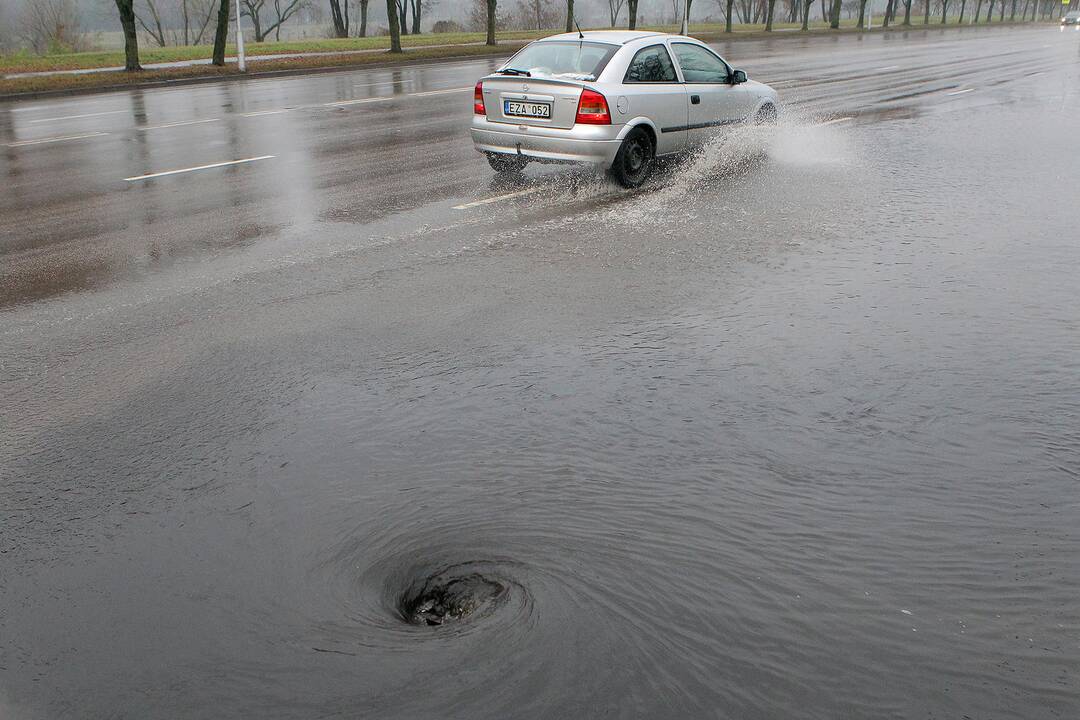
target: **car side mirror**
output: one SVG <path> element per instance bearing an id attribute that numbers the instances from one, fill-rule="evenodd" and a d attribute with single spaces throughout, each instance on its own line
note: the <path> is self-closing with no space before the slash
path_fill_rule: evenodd
<path id="1" fill-rule="evenodd" d="M 731 77 L 731 81 L 733 85 L 736 85 L 747 82 L 748 78 L 746 74 L 743 70 L 734 70 Z"/>

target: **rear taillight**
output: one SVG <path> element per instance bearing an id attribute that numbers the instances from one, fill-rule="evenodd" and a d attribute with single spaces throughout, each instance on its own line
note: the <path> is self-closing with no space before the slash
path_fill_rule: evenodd
<path id="1" fill-rule="evenodd" d="M 476 83 L 474 91 L 474 114 L 481 115 L 486 115 L 486 111 L 483 96 L 482 81 Z"/>
<path id="2" fill-rule="evenodd" d="M 587 88 L 581 92 L 575 123 L 604 125 L 611 123 L 611 117 L 606 99 L 602 94 Z"/>

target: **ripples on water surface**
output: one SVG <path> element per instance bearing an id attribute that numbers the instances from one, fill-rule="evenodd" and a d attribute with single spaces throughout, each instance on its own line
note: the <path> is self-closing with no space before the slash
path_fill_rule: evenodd
<path id="1" fill-rule="evenodd" d="M 443 264 L 357 290 L 327 271 L 326 292 L 250 313 L 243 333 L 183 360 L 164 383 L 149 382 L 107 415 L 52 432 L 21 467 L 16 501 L 35 502 L 43 478 L 88 477 L 79 515 L 118 518 L 111 545 L 75 568 L 63 562 L 63 540 L 27 525 L 13 534 L 12 549 L 40 564 L 18 570 L 31 605 L 7 594 L 8 670 L 56 648 L 35 674 L 61 692 L 43 704 L 54 715 L 269 717 L 1071 718 L 1078 713 L 1080 378 L 1075 232 L 1041 191 L 1048 172 L 1077 173 L 1039 131 L 1064 143 L 1062 126 L 1015 111 L 993 126 L 967 115 L 962 131 L 946 116 L 844 128 L 784 127 L 775 135 L 735 137 L 673 172 L 666 187 L 589 203 L 573 221 L 533 205 L 519 211 L 526 231 L 485 234 Z M 124 499 L 112 480 L 149 477 L 148 499 Z M 433 625 L 423 620 L 434 599 L 457 610 Z M 36 706 L 21 685 L 9 704 L 11 713 Z M 66 525 L 96 543 L 95 525 Z M 917 130 L 927 143 L 913 147 L 904 140 Z M 1007 148 L 1020 129 L 1031 143 Z M 56 513 L 75 513 L 59 493 Z M 979 154 L 965 139 L 988 137 Z"/>

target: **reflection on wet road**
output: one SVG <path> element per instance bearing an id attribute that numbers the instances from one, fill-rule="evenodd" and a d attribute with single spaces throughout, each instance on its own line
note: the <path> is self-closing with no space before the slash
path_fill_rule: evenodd
<path id="1" fill-rule="evenodd" d="M 664 171 L 641 192 L 623 192 L 586 170 L 534 167 L 521 180 L 497 180 L 467 143 L 468 86 L 489 61 L 113 94 L 0 107 L 0 354 L 0 717 L 397 717 L 1068 718 L 1080 707 L 1080 387 L 1075 188 L 1079 186 L 1080 45 L 1051 27 L 731 42 L 722 52 L 792 101 L 779 127 L 738 129 Z"/>

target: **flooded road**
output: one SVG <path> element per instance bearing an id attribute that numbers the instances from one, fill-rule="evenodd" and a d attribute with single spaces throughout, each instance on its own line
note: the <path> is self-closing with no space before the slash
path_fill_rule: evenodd
<path id="1" fill-rule="evenodd" d="M 779 127 L 738 129 L 633 193 L 584 172 L 548 166 L 501 184 L 465 143 L 468 91 L 249 117 L 269 125 L 241 128 L 241 114 L 346 100 L 383 71 L 146 92 L 148 113 L 112 112 L 137 92 L 6 107 L 0 273 L 0 717 L 547 718 L 1074 718 L 1080 710 L 1080 257 L 1075 196 L 1080 185 L 1080 41 L 1055 27 L 731 43 L 722 52 L 792 101 Z M 470 86 L 480 64 L 463 81 L 442 66 L 400 73 L 407 93 Z M 137 130 L 169 104 L 227 118 L 154 131 Z M 269 154 L 242 167 L 129 181 L 141 175 Z M 11 143 L 98 132 L 100 136 L 26 146 Z M 37 130 L 69 112 L 74 127 Z"/>

